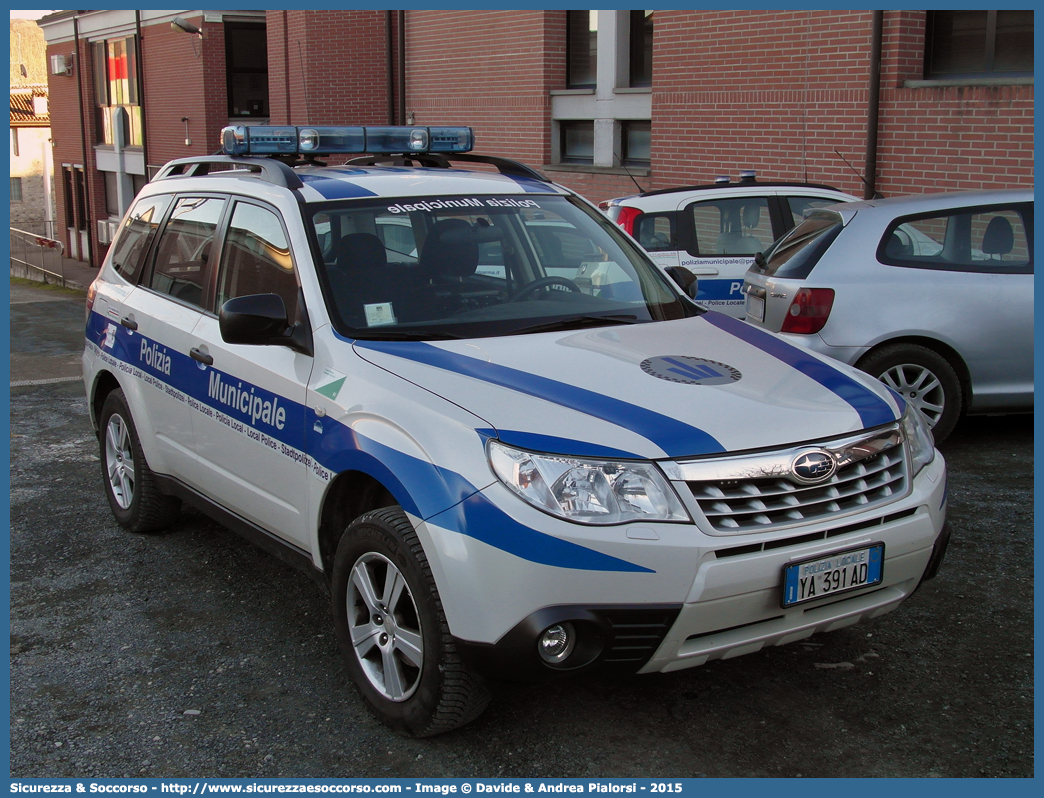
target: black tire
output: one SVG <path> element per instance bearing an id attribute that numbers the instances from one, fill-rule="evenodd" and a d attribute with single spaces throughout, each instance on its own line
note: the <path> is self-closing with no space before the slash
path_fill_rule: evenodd
<path id="1" fill-rule="evenodd" d="M 332 577 L 332 607 L 337 637 L 351 677 L 371 710 L 389 727 L 409 737 L 426 737 L 449 731 L 476 719 L 486 707 L 490 696 L 482 679 L 466 667 L 455 648 L 432 572 L 414 528 L 400 507 L 388 507 L 362 515 L 346 528 L 334 557 Z M 402 587 L 389 602 L 390 584 L 399 584 L 397 576 L 402 578 Z M 353 644 L 353 629 L 358 645 Z"/>
<path id="2" fill-rule="evenodd" d="M 954 369 L 944 357 L 929 348 L 914 344 L 895 344 L 873 351 L 857 364 L 859 368 L 885 383 L 918 409 L 931 426 L 935 442 L 940 443 L 951 433 L 962 412 L 963 398 L 959 379 Z"/>
<path id="3" fill-rule="evenodd" d="M 121 525 L 133 532 L 148 532 L 168 528 L 177 518 L 181 504 L 179 499 L 162 493 L 157 486 L 155 476 L 148 466 L 123 391 L 117 388 L 106 396 L 99 418 L 99 434 L 101 469 L 107 497 L 114 516 Z"/>

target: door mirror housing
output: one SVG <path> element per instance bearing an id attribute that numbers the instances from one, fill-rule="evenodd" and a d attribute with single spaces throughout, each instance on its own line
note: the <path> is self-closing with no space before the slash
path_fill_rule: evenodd
<path id="1" fill-rule="evenodd" d="M 221 306 L 219 314 L 219 327 L 222 338 L 226 343 L 252 345 L 282 345 L 310 356 L 313 352 L 310 328 L 302 302 L 302 320 L 293 325 L 289 324 L 286 308 L 282 298 L 275 294 L 257 294 L 238 297 L 228 300 Z"/>
<path id="2" fill-rule="evenodd" d="M 689 297 L 695 299 L 698 293 L 698 281 L 697 277 L 693 272 L 686 268 L 681 266 L 672 266 L 665 269 L 667 273 L 682 289 Z"/>

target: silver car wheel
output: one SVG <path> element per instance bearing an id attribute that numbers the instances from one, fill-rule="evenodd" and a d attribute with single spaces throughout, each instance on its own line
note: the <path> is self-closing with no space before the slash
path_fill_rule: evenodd
<path id="1" fill-rule="evenodd" d="M 405 701 L 415 692 L 421 680 L 424 648 L 418 613 L 411 590 L 402 573 L 389 559 L 372 551 L 360 557 L 351 571 L 346 597 L 349 630 L 355 654 L 369 682 L 384 697 L 395 702 Z"/>
<path id="2" fill-rule="evenodd" d="M 945 410 L 945 393 L 941 382 L 933 372 L 922 366 L 914 364 L 900 364 L 892 367 L 880 375 L 879 379 L 898 393 L 908 402 L 919 410 L 930 426 L 934 428 Z"/>
<path id="3" fill-rule="evenodd" d="M 131 437 L 127 424 L 119 414 L 113 414 L 109 419 L 105 433 L 105 466 L 113 496 L 120 508 L 125 510 L 129 508 L 134 498 L 135 469 Z"/>

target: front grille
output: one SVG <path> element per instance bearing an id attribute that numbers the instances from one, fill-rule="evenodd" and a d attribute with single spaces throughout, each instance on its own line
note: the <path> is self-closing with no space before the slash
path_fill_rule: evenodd
<path id="1" fill-rule="evenodd" d="M 840 467 L 826 482 L 813 485 L 802 484 L 791 478 L 789 465 L 796 450 L 774 455 L 760 455 L 755 468 L 749 459 L 738 458 L 730 474 L 726 461 L 718 461 L 709 474 L 714 478 L 685 480 L 700 508 L 715 531 L 725 534 L 743 534 L 823 520 L 888 503 L 904 495 L 908 491 L 907 470 L 901 437 L 895 433 L 853 443 L 849 441 L 835 449 L 828 445 L 820 448 L 833 453 Z"/>

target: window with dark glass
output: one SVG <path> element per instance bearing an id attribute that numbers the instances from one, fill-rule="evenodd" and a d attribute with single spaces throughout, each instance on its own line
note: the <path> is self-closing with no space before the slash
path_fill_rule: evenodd
<path id="1" fill-rule="evenodd" d="M 594 121 L 570 121 L 560 123 L 561 137 L 561 162 L 566 163 L 593 164 L 594 156 Z"/>
<path id="2" fill-rule="evenodd" d="M 171 213 L 158 242 L 157 249 L 149 284 L 152 289 L 192 305 L 201 305 L 210 254 L 217 226 L 225 205 L 225 199 L 188 197 L 180 199 Z"/>
<path id="3" fill-rule="evenodd" d="M 10 202 L 23 202 L 22 182 L 22 178 L 18 177 L 10 177 Z"/>
<path id="4" fill-rule="evenodd" d="M 253 23 L 225 23 L 228 117 L 265 117 L 269 116 L 268 91 L 267 38 L 265 25 Z"/>
<path id="5" fill-rule="evenodd" d="M 983 10 L 927 11 L 925 58 L 925 77 L 938 79 L 1001 76 L 1016 77 L 1033 76 L 1033 9 L 987 11 Z"/>
<path id="6" fill-rule="evenodd" d="M 129 281 L 134 282 L 139 274 L 143 261 L 171 199 L 170 195 L 159 195 L 142 200 L 135 205 L 112 246 L 112 256 L 111 261 L 114 269 Z"/>
<path id="7" fill-rule="evenodd" d="M 629 47 L 629 86 L 634 87 L 647 87 L 652 85 L 653 23 L 654 12 L 650 10 L 630 10 L 629 15 L 630 26 Z"/>
<path id="8" fill-rule="evenodd" d="M 597 32 L 596 11 L 567 11 L 567 87 L 572 88 L 594 88 L 596 84 Z"/>
<path id="9" fill-rule="evenodd" d="M 626 121 L 621 124 L 622 162 L 626 165 L 649 166 L 651 162 L 651 123 L 647 121 Z"/>
<path id="10" fill-rule="evenodd" d="M 218 282 L 216 308 L 229 299 L 246 295 L 275 293 L 282 298 L 289 319 L 296 319 L 298 287 L 288 241 L 279 216 L 273 211 L 251 203 L 239 202 L 235 206 L 223 249 L 221 273 Z"/>

